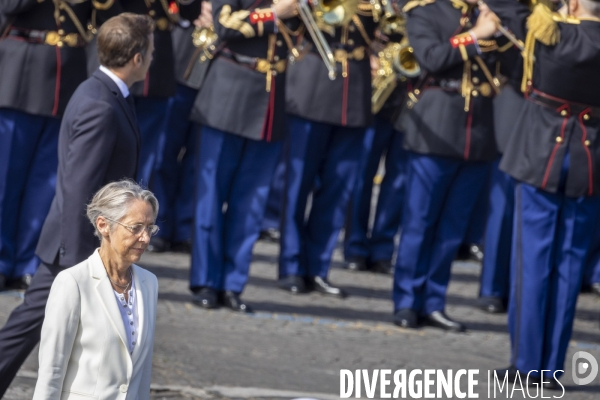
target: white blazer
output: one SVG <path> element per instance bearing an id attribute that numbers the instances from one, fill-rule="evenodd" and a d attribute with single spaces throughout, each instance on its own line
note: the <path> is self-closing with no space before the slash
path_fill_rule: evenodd
<path id="1" fill-rule="evenodd" d="M 106 399 L 131 400 L 149 400 L 158 285 L 155 275 L 133 264 L 139 322 L 139 337 L 131 356 L 128 351 L 126 332 L 114 293 L 97 249 L 88 259 L 59 273 L 51 288 L 46 308 L 39 351 L 39 372 L 33 399 L 74 400 Z"/>

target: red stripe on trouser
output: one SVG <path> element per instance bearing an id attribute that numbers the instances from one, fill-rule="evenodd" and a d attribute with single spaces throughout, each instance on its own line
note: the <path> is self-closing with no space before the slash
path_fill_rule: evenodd
<path id="1" fill-rule="evenodd" d="M 56 116 L 58 112 L 60 94 L 61 66 L 62 63 L 60 49 L 58 46 L 55 46 L 56 52 L 56 58 L 57 62 L 56 75 L 55 94 L 54 99 L 54 105 L 52 113 L 53 116 Z"/>

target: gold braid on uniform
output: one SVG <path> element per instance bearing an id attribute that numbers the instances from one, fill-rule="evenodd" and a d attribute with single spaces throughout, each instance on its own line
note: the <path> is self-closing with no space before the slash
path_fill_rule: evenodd
<path id="1" fill-rule="evenodd" d="M 97 0 L 92 0 L 92 4 L 95 9 L 98 10 L 102 10 L 102 11 L 110 9 L 113 5 L 114 4 L 114 0 L 107 0 L 103 3 Z"/>
<path id="2" fill-rule="evenodd" d="M 436 1 L 434 0 L 411 0 L 402 8 L 402 12 L 406 13 L 413 9 L 417 7 L 419 7 L 434 3 Z"/>
<path id="3" fill-rule="evenodd" d="M 560 40 L 560 30 L 553 14 L 546 1 L 538 0 L 535 5 L 532 12 L 527 21 L 527 26 L 528 30 L 525 42 L 525 48 L 522 53 L 524 62 L 523 65 L 524 71 L 521 86 L 521 91 L 525 92 L 532 81 L 535 58 L 534 54 L 536 41 L 548 46 L 556 45 Z"/>
<path id="4" fill-rule="evenodd" d="M 370 2 L 368 2 L 360 1 L 357 6 L 357 10 L 356 13 L 360 15 L 367 16 L 373 16 L 374 14 L 373 9 L 374 11 L 374 4 Z M 374 3 L 377 0 L 373 0 Z"/>
<path id="5" fill-rule="evenodd" d="M 352 22 L 354 23 L 367 45 L 367 46 L 371 47 L 372 46 L 372 42 L 361 21 L 359 16 L 355 14 L 352 18 Z"/>
<path id="6" fill-rule="evenodd" d="M 295 60 L 300 60 L 303 55 L 293 43 L 291 36 L 297 37 L 303 34 L 304 30 L 304 26 L 302 23 L 300 26 L 295 32 L 287 26 L 280 20 L 278 18 L 276 22 L 278 29 L 287 45 L 288 49 L 293 55 Z"/>
<path id="7" fill-rule="evenodd" d="M 450 0 L 454 8 L 458 9 L 463 13 L 461 14 L 465 15 L 469 14 L 472 9 L 477 6 L 465 2 L 461 0 Z"/>
<path id="8" fill-rule="evenodd" d="M 66 2 L 62 0 L 53 0 L 55 5 L 55 9 L 54 16 L 58 24 L 60 24 L 59 20 L 60 16 L 60 9 L 64 10 L 69 16 L 73 22 L 76 28 L 84 40 L 88 43 L 93 39 L 94 34 L 90 32 L 87 32 L 79 20 L 77 16 Z"/>
<path id="9" fill-rule="evenodd" d="M 255 36 L 255 32 L 250 23 L 243 21 L 250 15 L 250 11 L 246 10 L 240 10 L 232 13 L 231 5 L 225 4 L 221 10 L 219 17 L 219 23 L 224 27 L 229 29 L 236 30 L 243 34 L 247 38 L 251 38 Z"/>

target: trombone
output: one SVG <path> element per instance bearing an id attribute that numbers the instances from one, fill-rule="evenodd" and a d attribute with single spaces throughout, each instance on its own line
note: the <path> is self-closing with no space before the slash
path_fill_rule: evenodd
<path id="1" fill-rule="evenodd" d="M 336 76 L 336 62 L 332 51 L 328 43 L 319 28 L 312 14 L 312 10 L 308 5 L 307 0 L 298 0 L 298 6 L 299 15 L 303 22 L 328 70 L 329 79 L 335 80 Z"/>
<path id="2" fill-rule="evenodd" d="M 500 22 L 497 22 L 497 28 L 499 32 L 503 35 L 518 48 L 522 51 L 526 50 L 525 49 L 524 44 L 515 36 L 505 28 L 502 26 Z M 478 0 L 477 4 L 479 5 L 477 6 L 487 6 L 487 4 L 482 0 Z"/>

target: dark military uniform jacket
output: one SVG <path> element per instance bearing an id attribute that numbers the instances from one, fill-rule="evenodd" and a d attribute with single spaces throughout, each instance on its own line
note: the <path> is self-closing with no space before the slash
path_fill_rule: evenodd
<path id="1" fill-rule="evenodd" d="M 155 22 L 154 41 L 155 50 L 153 56 L 153 60 L 145 80 L 134 84 L 131 88 L 131 93 L 136 96 L 149 97 L 170 97 L 174 95 L 176 89 L 175 64 L 171 31 L 180 18 L 180 10 L 182 17 L 192 20 L 198 17 L 200 11 L 199 0 L 184 2 L 164 0 L 123 0 L 122 3 L 124 11 L 140 14 L 146 14 L 152 17 Z"/>
<path id="2" fill-rule="evenodd" d="M 335 56 L 337 73 L 335 80 L 329 80 L 328 70 L 313 44 L 310 51 L 300 60 L 289 67 L 286 109 L 288 113 L 313 121 L 341 126 L 356 127 L 367 127 L 371 121 L 371 95 L 372 91 L 369 55 L 370 51 L 369 47 L 377 27 L 372 14 L 372 4 L 360 1 L 359 12 L 346 26 L 321 30 Z M 306 35 L 308 41 L 312 42 L 310 36 Z"/>
<path id="3" fill-rule="evenodd" d="M 506 147 L 514 128 L 516 122 L 515 117 L 520 111 L 525 100 L 520 89 L 523 73 L 523 62 L 520 49 L 502 35 L 495 39 L 498 43 L 498 67 L 497 69 L 500 73 L 499 77 L 502 83 L 502 90 L 500 94 L 494 98 L 494 128 L 497 146 L 500 153 L 504 153 Z M 525 23 L 525 18 L 529 13 L 528 7 L 524 7 L 515 9 L 512 2 L 504 4 L 504 8 L 509 8 L 505 11 L 498 9 L 498 15 L 505 17 L 501 24 L 504 26 L 510 25 L 514 32 L 511 32 L 517 37 L 524 37 L 526 32 Z M 509 23 L 514 21 L 515 11 L 522 16 L 517 19 L 522 23 Z"/>
<path id="4" fill-rule="evenodd" d="M 600 20 L 579 20 L 572 18 L 562 18 L 555 13 L 549 24 L 529 30 L 526 40 L 526 48 L 533 50 L 525 61 L 523 89 L 527 100 L 516 118 L 516 126 L 504 154 L 500 167 L 514 178 L 552 193 L 559 191 L 564 158 L 569 155 L 568 171 L 563 193 L 571 197 L 599 194 L 600 190 L 600 93 Z M 535 39 L 536 31 L 560 33 L 558 42 L 545 44 L 540 40 Z M 489 6 L 495 10 L 510 0 L 493 0 Z M 523 20 L 515 17 L 508 19 L 517 24 L 523 24 Z M 517 11 L 524 6 L 513 2 L 512 8 Z M 541 35 L 542 40 L 551 40 L 549 36 Z"/>
<path id="5" fill-rule="evenodd" d="M 276 27 L 275 18 L 271 10 L 271 0 L 217 0 L 213 2 L 214 29 L 220 40 L 219 50 L 213 59 L 192 111 L 191 120 L 230 133 L 256 140 L 273 141 L 281 139 L 285 131 L 285 72 L 287 60 L 288 46 L 281 33 L 275 35 Z"/>
<path id="6" fill-rule="evenodd" d="M 54 2 L 50 0 L 0 0 L 0 8 L 8 20 L 7 34 L 0 42 L 0 107 L 11 108 L 32 114 L 46 116 L 61 116 L 67 103 L 78 85 L 87 78 L 85 46 L 93 37 L 94 25 L 103 21 L 115 14 L 114 0 L 84 1 L 74 4 L 63 1 Z"/>
<path id="7" fill-rule="evenodd" d="M 497 46 L 494 40 L 475 41 L 468 32 L 474 21 L 473 7 L 459 0 L 421 0 L 407 3 L 404 9 L 408 11 L 407 32 L 410 43 L 414 49 L 414 54 L 424 73 L 416 87 L 409 95 L 408 110 L 397 120 L 396 129 L 405 131 L 404 144 L 406 149 L 417 153 L 443 156 L 472 161 L 490 161 L 497 157 L 493 128 L 493 117 L 492 98 L 499 83 L 492 76 L 495 67 L 494 50 Z"/>
<path id="8" fill-rule="evenodd" d="M 175 72 L 176 82 L 180 84 L 186 84 L 185 76 L 191 62 L 194 61 L 192 58 L 197 48 L 193 45 L 192 34 L 195 28 L 193 24 L 186 20 L 181 20 L 186 22 L 184 23 L 176 24 L 172 31 L 172 38 L 175 63 Z"/>

